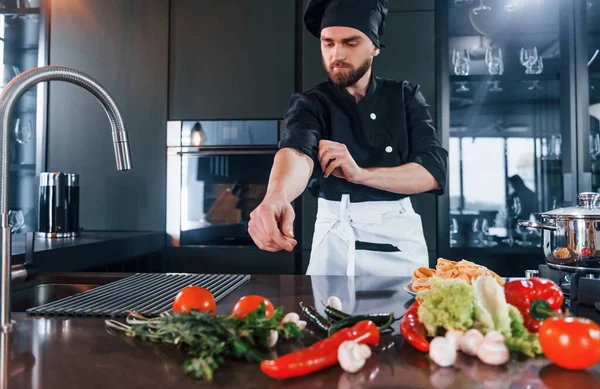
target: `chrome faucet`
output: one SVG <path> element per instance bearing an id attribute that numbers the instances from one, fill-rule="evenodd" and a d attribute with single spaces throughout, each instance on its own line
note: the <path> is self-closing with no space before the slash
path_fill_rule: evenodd
<path id="1" fill-rule="evenodd" d="M 60 66 L 44 66 L 23 72 L 8 83 L 0 95 L 0 129 L 2 133 L 1 148 L 1 175 L 0 212 L 2 231 L 2 259 L 0 271 L 1 284 L 0 293 L 0 332 L 8 332 L 12 326 L 10 318 L 11 249 L 11 234 L 8 222 L 8 197 L 9 175 L 9 138 L 10 118 L 15 104 L 22 95 L 33 86 L 41 82 L 57 80 L 64 81 L 80 86 L 94 95 L 102 105 L 106 112 L 111 125 L 117 169 L 122 170 L 131 170 L 131 161 L 127 134 L 119 111 L 112 97 L 99 83 L 87 75 L 76 70 Z"/>

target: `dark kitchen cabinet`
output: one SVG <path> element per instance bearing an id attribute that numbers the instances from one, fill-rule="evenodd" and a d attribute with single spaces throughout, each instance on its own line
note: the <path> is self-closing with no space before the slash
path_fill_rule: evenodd
<path id="1" fill-rule="evenodd" d="M 216 1 L 200 0 L 172 0 L 171 5 L 171 18 L 169 112 L 169 120 L 198 119 L 208 120 L 257 119 L 273 119 L 282 118 L 287 108 L 290 95 L 294 92 L 295 68 L 295 2 L 291 0 L 249 0 L 245 1 L 225 0 Z"/>
<path id="2" fill-rule="evenodd" d="M 80 175 L 81 200 L 80 214 L 81 226 L 86 229 L 139 230 L 164 230 L 166 201 L 166 145 L 168 54 L 168 0 L 79 0 L 75 2 L 68 0 L 51 0 L 50 63 L 72 67 L 93 77 L 111 93 L 122 113 L 124 123 L 129 135 L 133 170 L 122 172 L 116 171 L 111 132 L 108 118 L 98 101 L 86 90 L 64 82 L 51 82 L 49 88 L 48 141 L 47 157 L 49 170 L 76 173 Z"/>
<path id="3" fill-rule="evenodd" d="M 404 12 L 396 12 L 392 10 L 403 8 L 398 3 L 411 4 L 417 3 L 408 1 L 395 3 L 391 0 L 388 17 L 382 42 L 386 47 L 382 49 L 380 55 L 375 59 L 373 64 L 374 74 L 380 77 L 401 80 L 407 80 L 420 85 L 422 93 L 431 106 L 430 113 L 435 116 L 435 37 L 434 12 L 430 11 L 418 11 Z M 304 30 L 302 87 L 306 91 L 321 82 L 327 80 L 327 75 L 322 65 L 319 40 Z M 430 194 L 421 194 L 411 198 L 415 211 L 421 215 L 426 239 L 430 253 L 430 260 L 434 261 L 437 256 L 437 197 Z M 316 199 L 312 198 L 308 193 L 304 193 L 302 199 L 303 209 L 302 250 L 310 250 L 316 209 Z"/>

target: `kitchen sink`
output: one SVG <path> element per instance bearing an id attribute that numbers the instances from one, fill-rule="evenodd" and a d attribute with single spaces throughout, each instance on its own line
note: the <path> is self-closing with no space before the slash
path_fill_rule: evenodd
<path id="1" fill-rule="evenodd" d="M 13 284 L 11 288 L 11 311 L 16 312 L 23 312 L 30 308 L 35 307 L 77 294 L 111 282 L 119 280 L 131 275 L 131 273 L 48 273 L 37 277 L 29 281 L 22 283 Z"/>

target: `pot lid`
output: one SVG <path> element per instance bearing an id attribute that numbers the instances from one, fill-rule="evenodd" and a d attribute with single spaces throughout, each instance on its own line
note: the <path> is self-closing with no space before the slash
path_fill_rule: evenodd
<path id="1" fill-rule="evenodd" d="M 588 192 L 583 192 L 578 195 L 578 199 L 579 205 L 570 207 L 560 208 L 546 212 L 539 213 L 543 216 L 584 218 L 586 217 L 600 218 L 600 193 Z"/>

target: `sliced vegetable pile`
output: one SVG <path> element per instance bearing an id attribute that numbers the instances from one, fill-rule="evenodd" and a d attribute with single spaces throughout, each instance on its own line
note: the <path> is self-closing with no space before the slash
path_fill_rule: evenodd
<path id="1" fill-rule="evenodd" d="M 283 379 L 305 375 L 339 364 L 346 372 L 357 373 L 372 354 L 370 346 L 378 345 L 381 333 L 393 331 L 392 324 L 401 319 L 400 332 L 409 344 L 428 355 L 439 366 L 452 366 L 456 361 L 458 351 L 473 356 L 490 365 L 503 365 L 509 360 L 511 352 L 533 357 L 542 353 L 554 363 L 568 369 L 585 369 L 600 362 L 600 326 L 588 319 L 564 316 L 560 309 L 565 299 L 560 288 L 549 280 L 534 278 L 506 283 L 503 288 L 493 276 L 481 276 L 468 283 L 460 279 L 431 278 L 431 288 L 417 293 L 416 300 L 402 316 L 396 317 L 393 313 L 363 314 L 351 315 L 343 311 L 340 299 L 332 295 L 326 302 L 323 316 L 311 305 L 299 303 L 304 322 L 296 312 L 284 313 L 283 307 L 276 307 L 264 296 L 252 295 L 242 297 L 234 306 L 230 315 L 215 315 L 216 303 L 210 290 L 195 286 L 186 287 L 175 298 L 172 312 L 151 319 L 133 311 L 124 322 L 106 320 L 107 327 L 123 333 L 127 336 L 153 342 L 172 344 L 185 350 L 190 358 L 184 363 L 184 371 L 200 378 L 211 380 L 215 372 L 228 357 L 260 363 L 262 372 L 272 378 Z M 324 338 L 309 347 L 269 360 L 268 353 L 276 344 L 280 336 L 286 339 L 299 338 L 307 324 Z"/>
<path id="2" fill-rule="evenodd" d="M 582 369 L 590 367 L 600 361 L 600 326 L 588 319 L 567 317 L 562 314 L 561 307 L 564 301 L 562 290 L 550 280 L 538 278 L 508 282 L 503 288 L 491 276 L 482 276 L 475 279 L 471 285 L 459 279 L 431 278 L 431 289 L 418 292 L 416 300 L 406 312 L 400 326 L 401 333 L 408 343 L 420 351 L 429 352 L 430 359 L 440 366 L 450 366 L 454 364 L 459 350 L 468 355 L 477 356 L 482 362 L 492 365 L 501 365 L 509 361 L 510 351 L 532 357 L 543 354 L 559 366 L 571 369 Z"/>
<path id="3" fill-rule="evenodd" d="M 279 335 L 286 339 L 302 337 L 302 333 L 297 323 L 292 320 L 284 320 L 283 307 L 274 308 L 268 300 L 259 296 L 247 296 L 239 300 L 235 306 L 231 315 L 214 315 L 215 305 L 207 302 L 214 301 L 210 292 L 187 287 L 177 296 L 174 303 L 174 314 L 166 313 L 158 317 L 148 318 L 134 312 L 127 317 L 125 324 L 114 320 L 106 320 L 107 327 L 121 332 L 130 337 L 153 342 L 172 344 L 184 349 L 191 358 L 185 362 L 184 369 L 186 373 L 190 373 L 199 378 L 211 380 L 215 372 L 223 363 L 226 357 L 246 360 L 252 362 L 259 362 L 267 358 L 267 353 L 275 344 Z"/>

